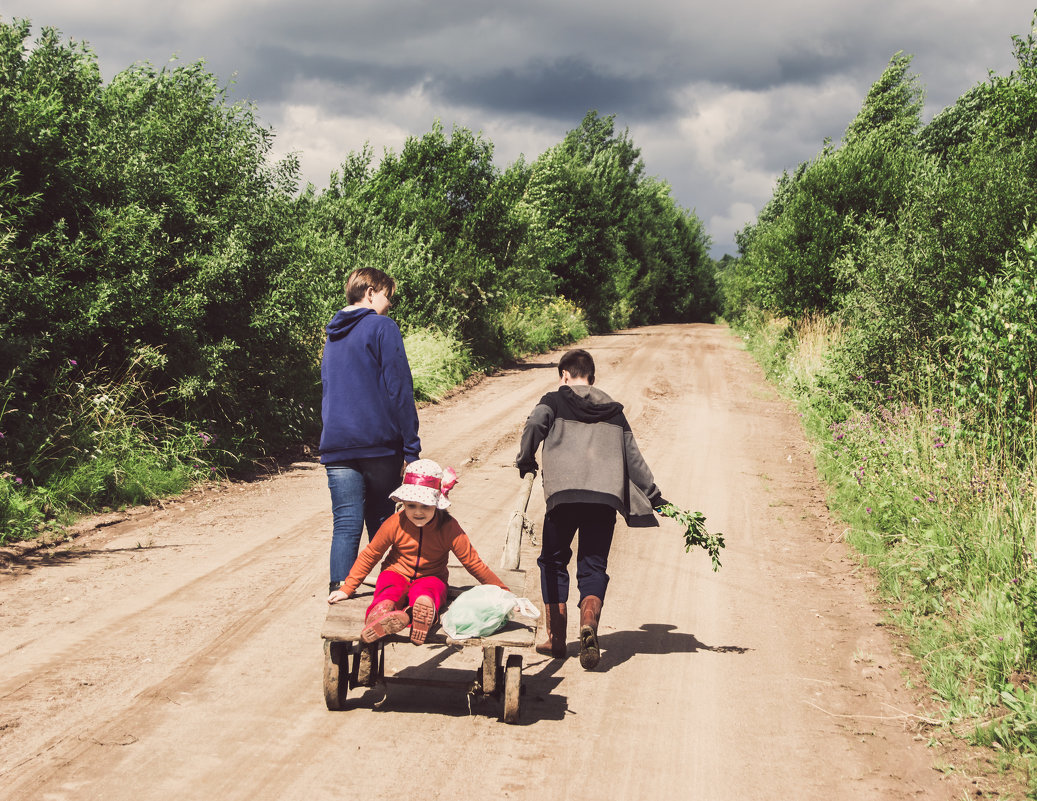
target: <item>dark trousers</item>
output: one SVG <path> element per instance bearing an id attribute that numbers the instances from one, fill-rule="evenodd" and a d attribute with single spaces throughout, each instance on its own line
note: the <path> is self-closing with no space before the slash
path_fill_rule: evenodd
<path id="1" fill-rule="evenodd" d="M 589 595 L 603 599 L 609 579 L 606 570 L 616 519 L 616 511 L 607 505 L 591 503 L 559 504 L 545 515 L 542 536 L 541 554 L 537 561 L 540 568 L 542 597 L 546 604 L 563 603 L 568 600 L 569 586 L 568 564 L 572 557 L 572 541 L 578 532 L 577 559 L 577 584 L 581 601 Z"/>

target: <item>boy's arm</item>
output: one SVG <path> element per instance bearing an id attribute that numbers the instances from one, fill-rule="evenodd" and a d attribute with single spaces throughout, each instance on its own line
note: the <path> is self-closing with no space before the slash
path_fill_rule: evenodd
<path id="1" fill-rule="evenodd" d="M 667 503 L 663 498 L 661 492 L 654 482 L 654 477 L 643 457 L 631 431 L 625 431 L 624 436 L 625 455 L 628 477 L 646 496 L 654 509 Z"/>
<path id="2" fill-rule="evenodd" d="M 531 412 L 526 421 L 520 443 L 520 450 L 515 463 L 522 477 L 529 472 L 535 473 L 538 469 L 538 464 L 535 457 L 537 450 L 547 435 L 555 416 L 554 411 L 549 405 L 541 402 Z"/>

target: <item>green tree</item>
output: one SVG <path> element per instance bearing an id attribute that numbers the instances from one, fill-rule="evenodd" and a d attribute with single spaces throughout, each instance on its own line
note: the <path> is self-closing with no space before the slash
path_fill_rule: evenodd
<path id="1" fill-rule="evenodd" d="M 636 204 L 636 188 L 644 168 L 639 152 L 626 132 L 618 136 L 614 129 L 614 117 L 601 117 L 591 110 L 579 127 L 569 132 L 561 143 L 545 152 L 534 162 L 519 212 L 529 230 L 519 260 L 554 276 L 556 292 L 581 304 L 591 325 L 597 330 L 608 330 L 613 309 L 619 299 L 615 278 L 622 270 L 627 256 L 623 247 L 623 221 Z"/>

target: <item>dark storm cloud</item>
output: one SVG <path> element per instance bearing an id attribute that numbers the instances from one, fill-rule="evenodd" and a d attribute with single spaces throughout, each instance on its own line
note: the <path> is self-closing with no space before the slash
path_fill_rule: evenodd
<path id="1" fill-rule="evenodd" d="M 364 95 L 403 94 L 427 80 L 427 69 L 418 64 L 398 63 L 385 64 L 326 53 L 302 53 L 279 44 L 261 44 L 249 56 L 248 77 L 242 81 L 242 91 L 247 91 L 250 98 L 258 103 L 290 100 L 298 82 L 312 82 L 348 88 L 351 96 Z"/>
<path id="2" fill-rule="evenodd" d="M 278 152 L 298 151 L 305 179 L 321 184 L 345 153 L 370 141 L 377 152 L 427 129 L 435 119 L 485 132 L 504 163 L 522 153 L 533 157 L 562 138 L 591 109 L 616 116 L 617 129 L 629 129 L 651 173 L 671 183 L 677 201 L 711 223 L 717 251 L 731 248 L 731 234 L 767 201 L 779 172 L 816 157 L 826 137 L 837 144 L 893 53 L 914 55 L 912 67 L 926 93 L 925 120 L 994 71 L 1003 74 L 1013 67 L 1011 35 L 1028 33 L 1034 7 L 1012 0 L 726 0 L 722 4 L 665 0 L 526 0 L 505 2 L 490 0 L 264 0 L 188 0 L 151 4 L 127 0 L 0 0 L 0 18 L 25 17 L 91 44 L 106 79 L 140 60 L 163 66 L 176 54 L 182 64 L 202 60 L 236 98 L 255 101 L 260 117 L 275 129 Z"/>
<path id="3" fill-rule="evenodd" d="M 497 112 L 518 113 L 569 122 L 593 109 L 603 114 L 620 113 L 649 120 L 675 113 L 676 106 L 668 87 L 662 82 L 647 76 L 626 76 L 605 72 L 582 58 L 565 58 L 549 63 L 531 63 L 519 69 L 508 69 L 461 77 L 441 75 L 432 82 L 432 88 L 448 102 L 487 108 Z"/>

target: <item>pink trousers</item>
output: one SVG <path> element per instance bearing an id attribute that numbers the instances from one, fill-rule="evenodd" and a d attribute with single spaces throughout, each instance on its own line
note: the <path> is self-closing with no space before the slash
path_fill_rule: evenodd
<path id="1" fill-rule="evenodd" d="M 434 576 L 427 576 L 411 580 L 392 570 L 383 570 L 377 578 L 372 602 L 368 608 L 367 613 L 377 604 L 383 601 L 393 601 L 398 608 L 412 606 L 415 600 L 423 595 L 431 598 L 437 612 L 443 607 L 447 596 L 447 586 L 442 580 Z"/>

